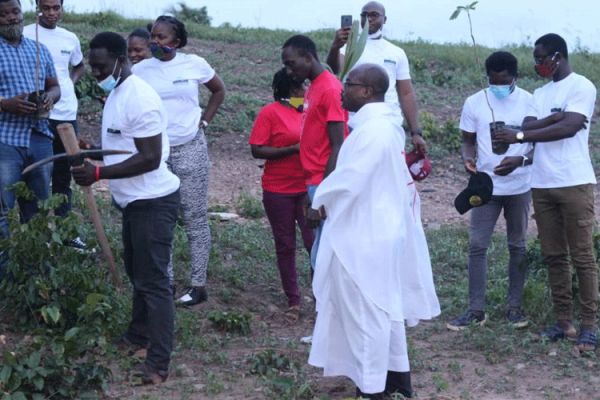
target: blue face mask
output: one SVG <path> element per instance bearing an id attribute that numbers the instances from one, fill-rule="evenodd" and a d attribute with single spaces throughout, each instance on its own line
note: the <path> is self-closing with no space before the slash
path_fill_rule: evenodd
<path id="1" fill-rule="evenodd" d="M 99 87 L 105 91 L 106 93 L 110 93 L 117 85 L 121 78 L 121 72 L 119 72 L 119 78 L 115 79 L 113 74 L 115 72 L 118 60 L 116 60 L 113 69 L 112 73 L 107 76 L 106 78 L 101 81 L 97 83 Z"/>
<path id="2" fill-rule="evenodd" d="M 489 87 L 490 92 L 497 98 L 500 100 L 507 98 L 514 90 L 515 84 L 514 80 L 510 85 L 494 85 L 490 84 Z"/>

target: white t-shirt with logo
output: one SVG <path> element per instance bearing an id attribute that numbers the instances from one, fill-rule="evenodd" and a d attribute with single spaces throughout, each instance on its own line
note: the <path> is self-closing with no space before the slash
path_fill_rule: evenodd
<path id="1" fill-rule="evenodd" d="M 166 162 L 169 156 L 169 139 L 165 133 L 167 128 L 167 116 L 160 99 L 156 92 L 145 82 L 134 75 L 130 75 L 125 81 L 114 89 L 107 98 L 102 117 L 102 149 L 130 150 L 132 154 L 104 156 L 105 165 L 112 165 L 123 161 L 137 152 L 134 142 L 134 138 L 144 138 L 162 134 L 162 153 L 160 165 L 157 169 L 129 178 L 111 179 L 109 183 L 112 194 L 119 207 L 126 207 L 129 203 L 137 200 L 159 198 L 175 192 L 179 187 L 179 178 L 169 171 Z"/>
<path id="2" fill-rule="evenodd" d="M 410 75 L 409 62 L 404 50 L 383 38 L 377 39 L 368 38 L 363 53 L 355 65 L 356 66 L 367 63 L 372 63 L 382 66 L 387 72 L 389 80 L 389 86 L 385 96 L 385 102 L 391 103 L 399 105 L 399 101 L 396 88 L 396 81 L 401 80 L 406 80 L 411 79 Z M 345 54 L 346 48 L 345 46 L 340 50 L 341 54 Z"/>
<path id="3" fill-rule="evenodd" d="M 199 105 L 199 85 L 210 81 L 215 75 L 213 68 L 202 58 L 196 55 L 177 52 L 175 57 L 169 61 L 164 61 L 154 58 L 144 60 L 133 66 L 132 71 L 152 86 L 161 98 L 168 114 L 168 126 L 167 130 L 172 146 L 184 144 L 193 139 L 196 135 L 199 125 L 202 111 Z"/>
<path id="4" fill-rule="evenodd" d="M 596 98 L 596 88 L 593 83 L 583 76 L 576 73 L 572 73 L 565 78 L 557 82 L 551 81 L 535 91 L 533 97 L 534 101 L 527 115 L 542 119 L 555 112 L 561 111 L 568 112 L 574 112 L 585 116 L 588 120 L 587 127 L 579 131 L 572 137 L 550 142 L 539 142 L 535 144 L 535 152 L 532 175 L 532 188 L 554 188 L 567 187 L 585 184 L 596 184 L 596 179 L 589 153 L 588 143 L 590 127 Z"/>
<path id="5" fill-rule="evenodd" d="M 75 34 L 61 27 L 50 29 L 38 26 L 38 33 L 39 41 L 47 47 L 53 59 L 61 93 L 61 97 L 50 112 L 49 118 L 61 121 L 71 121 L 76 120 L 78 105 L 73 83 L 70 77 L 69 66 L 77 66 L 83 61 L 83 57 L 80 46 L 79 40 Z M 25 27 L 23 33 L 25 37 L 35 40 L 35 24 L 30 24 Z"/>
<path id="6" fill-rule="evenodd" d="M 493 195 L 515 195 L 524 193 L 530 190 L 531 172 L 531 166 L 519 167 L 505 177 L 494 174 L 493 170 L 506 156 L 523 156 L 531 150 L 532 144 L 528 143 L 518 144 L 520 143 L 511 144 L 505 154 L 499 155 L 493 153 L 490 129 L 489 125 L 492 120 L 491 112 L 487 104 L 484 91 L 482 90 L 467 98 L 463 107 L 460 122 L 460 129 L 467 132 L 476 133 L 477 155 L 477 160 L 476 164 L 477 170 L 487 173 L 493 180 Z M 516 86 L 514 90 L 506 99 L 499 99 L 486 88 L 487 96 L 494 111 L 495 120 L 504 122 L 506 126 L 519 130 L 524 118 L 527 114 L 532 102 L 532 94 Z M 537 148 L 533 162 L 537 162 Z"/>

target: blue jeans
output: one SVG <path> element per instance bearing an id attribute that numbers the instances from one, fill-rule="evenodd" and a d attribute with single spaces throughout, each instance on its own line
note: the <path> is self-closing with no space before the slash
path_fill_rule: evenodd
<path id="1" fill-rule="evenodd" d="M 314 230 L 315 236 L 314 242 L 311 249 L 310 254 L 310 258 L 311 266 L 313 270 L 315 269 L 317 256 L 323 224 L 323 222 L 321 222 L 318 227 Z M 310 202 L 312 203 L 316 191 L 319 185 L 307 185 L 307 193 L 309 197 Z"/>
<path id="2" fill-rule="evenodd" d="M 29 165 L 42 159 L 53 155 L 52 141 L 49 137 L 36 133 L 31 133 L 30 147 L 18 147 L 0 143 L 0 238 L 7 238 L 9 234 L 8 219 L 8 213 L 15 205 L 15 193 L 10 187 L 19 181 L 24 181 L 36 197 L 30 200 L 18 199 L 19 208 L 22 222 L 27 222 L 37 211 L 37 200 L 44 200 L 48 198 L 50 178 L 52 173 L 52 164 L 48 163 L 32 171 L 25 176 L 21 175 L 22 170 Z M 0 277 L 2 277 L 7 259 L 0 253 Z"/>

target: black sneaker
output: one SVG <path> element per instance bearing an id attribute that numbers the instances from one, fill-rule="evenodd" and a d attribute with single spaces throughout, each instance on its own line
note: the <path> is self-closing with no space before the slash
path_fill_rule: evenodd
<path id="1" fill-rule="evenodd" d="M 507 310 L 506 318 L 511 326 L 514 328 L 523 328 L 528 326 L 529 322 L 527 318 L 523 313 L 522 309 L 518 308 L 512 308 L 512 307 Z"/>
<path id="2" fill-rule="evenodd" d="M 176 305 L 190 306 L 198 304 L 207 300 L 207 294 L 206 290 L 204 286 L 196 286 L 188 289 L 180 298 L 176 300 Z"/>
<path id="3" fill-rule="evenodd" d="M 482 311 L 476 311 L 468 310 L 463 314 L 447 323 L 447 329 L 454 331 L 460 331 L 465 329 L 473 325 L 483 326 L 487 320 L 486 314 Z"/>

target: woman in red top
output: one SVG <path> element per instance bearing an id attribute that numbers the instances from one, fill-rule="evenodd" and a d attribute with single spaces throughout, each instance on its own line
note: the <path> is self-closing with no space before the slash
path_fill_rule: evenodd
<path id="1" fill-rule="evenodd" d="M 314 239 L 313 232 L 306 224 L 303 211 L 306 194 L 305 176 L 299 159 L 299 147 L 304 89 L 303 85 L 292 81 L 282 69 L 274 75 L 272 86 L 275 101 L 261 109 L 254 123 L 249 140 L 253 157 L 266 159 L 262 181 L 264 207 L 273 232 L 278 266 L 284 291 L 288 299 L 289 308 L 286 313 L 286 319 L 291 323 L 298 321 L 300 308 L 300 298 L 295 261 L 296 243 L 296 222 L 300 229 L 305 247 L 309 253 Z"/>

